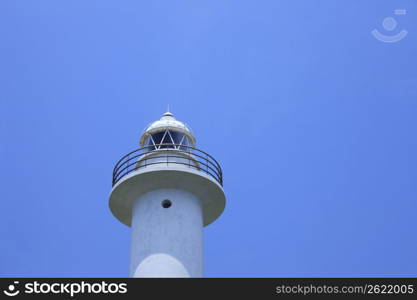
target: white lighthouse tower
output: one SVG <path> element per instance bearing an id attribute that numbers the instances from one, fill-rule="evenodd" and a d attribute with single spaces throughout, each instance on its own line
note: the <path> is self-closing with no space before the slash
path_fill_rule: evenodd
<path id="1" fill-rule="evenodd" d="M 140 148 L 122 157 L 116 165 L 113 172 L 113 186 L 110 197 L 109 205 L 113 214 L 118 220 L 132 228 L 130 272 L 130 277 L 201 277 L 203 273 L 203 228 L 217 219 L 225 208 L 225 195 L 222 187 L 223 181 L 221 168 L 214 158 L 205 152 L 195 148 L 196 140 L 190 128 L 185 124 L 175 119 L 171 112 L 166 112 L 161 119 L 150 124 L 145 130 L 140 140 Z"/>

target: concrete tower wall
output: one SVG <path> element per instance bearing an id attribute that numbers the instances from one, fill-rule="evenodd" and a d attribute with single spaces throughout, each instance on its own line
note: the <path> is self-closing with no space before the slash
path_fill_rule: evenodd
<path id="1" fill-rule="evenodd" d="M 181 189 L 158 189 L 145 193 L 134 201 L 132 211 L 132 239 L 130 277 L 201 277 L 203 273 L 203 214 L 201 201 L 191 193 Z M 170 206 L 164 209 L 163 205 L 166 201 L 170 201 Z"/>

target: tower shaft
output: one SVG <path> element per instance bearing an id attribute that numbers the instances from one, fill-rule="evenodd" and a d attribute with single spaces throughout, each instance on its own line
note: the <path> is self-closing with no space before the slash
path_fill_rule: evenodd
<path id="1" fill-rule="evenodd" d="M 189 192 L 181 189 L 157 189 L 141 196 L 134 202 L 132 210 L 132 236 L 130 277 L 201 277 L 203 272 L 203 221 L 201 200 Z"/>

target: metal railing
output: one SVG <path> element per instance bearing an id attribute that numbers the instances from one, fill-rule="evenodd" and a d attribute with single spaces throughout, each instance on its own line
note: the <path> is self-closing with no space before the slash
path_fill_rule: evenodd
<path id="1" fill-rule="evenodd" d="M 175 144 L 159 144 L 155 146 L 151 145 L 140 148 L 130 152 L 122 157 L 116 164 L 113 170 L 112 183 L 113 186 L 125 176 L 133 171 L 153 165 L 164 164 L 164 165 L 175 164 L 186 166 L 203 172 L 211 176 L 221 185 L 223 185 L 223 180 L 222 171 L 219 163 L 209 154 L 203 151 L 190 146 Z M 176 159 L 178 160 L 172 160 L 172 158 Z"/>

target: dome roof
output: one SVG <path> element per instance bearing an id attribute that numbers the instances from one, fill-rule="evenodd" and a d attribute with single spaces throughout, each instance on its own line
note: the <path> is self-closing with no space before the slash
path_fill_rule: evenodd
<path id="1" fill-rule="evenodd" d="M 185 134 L 191 138 L 195 145 L 195 138 L 189 126 L 183 122 L 176 120 L 171 112 L 168 111 L 162 115 L 161 119 L 153 122 L 148 125 L 145 129 L 140 141 L 142 146 L 146 138 L 151 134 L 168 129 L 179 131 Z"/>

